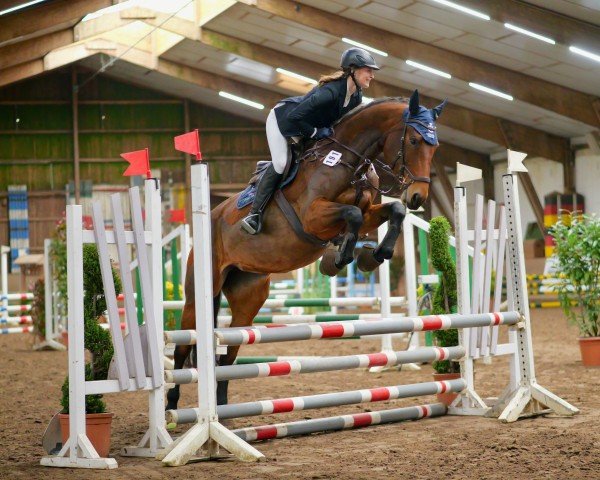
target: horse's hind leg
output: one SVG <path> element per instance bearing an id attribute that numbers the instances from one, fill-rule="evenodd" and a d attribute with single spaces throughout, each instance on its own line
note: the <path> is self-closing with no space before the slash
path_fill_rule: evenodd
<path id="1" fill-rule="evenodd" d="M 233 270 L 228 275 L 223 287 L 223 291 L 229 303 L 232 314 L 232 320 L 231 327 L 238 327 L 249 326 L 269 295 L 270 275 L 251 273 L 238 270 Z M 219 365 L 232 365 L 236 358 L 239 350 L 239 346 L 229 346 L 227 349 L 227 354 L 219 357 Z M 227 399 L 228 381 L 219 381 L 217 387 L 217 404 L 221 405 L 227 403 Z"/>
<path id="2" fill-rule="evenodd" d="M 185 303 L 182 315 L 181 328 L 184 329 L 195 329 L 195 304 L 193 300 L 190 301 Z M 188 345 L 180 345 L 175 348 L 174 355 L 174 369 L 182 369 L 185 362 L 191 351 L 192 347 Z M 167 392 L 167 401 L 166 410 L 177 409 L 177 406 L 180 395 L 180 385 L 176 385 Z"/>

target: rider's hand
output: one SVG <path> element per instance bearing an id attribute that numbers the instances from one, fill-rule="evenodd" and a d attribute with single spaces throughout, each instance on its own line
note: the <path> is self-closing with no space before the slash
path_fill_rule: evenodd
<path id="1" fill-rule="evenodd" d="M 329 127 L 324 127 L 316 130 L 316 131 L 312 138 L 316 140 L 318 140 L 329 137 L 333 136 L 334 132 L 333 128 Z"/>

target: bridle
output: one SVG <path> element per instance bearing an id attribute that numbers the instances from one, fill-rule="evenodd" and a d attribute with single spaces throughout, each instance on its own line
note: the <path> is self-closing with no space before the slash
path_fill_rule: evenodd
<path id="1" fill-rule="evenodd" d="M 360 153 L 333 137 L 328 137 L 323 140 L 328 140 L 340 146 L 360 159 L 357 165 L 353 165 L 342 160 L 339 164 L 353 171 L 353 179 L 351 183 L 358 191 L 367 187 L 371 188 L 384 195 L 388 195 L 399 197 L 414 183 L 419 182 L 430 184 L 432 178 L 414 175 L 406 163 L 405 156 L 405 139 L 407 130 L 407 126 L 411 123 L 416 123 L 431 131 L 435 131 L 437 127 L 428 125 L 416 119 L 411 119 L 410 116 L 403 123 L 403 127 L 400 150 L 398 152 L 391 167 L 377 158 L 373 160 L 366 157 L 365 153 Z M 379 176 L 382 173 L 392 178 L 392 185 L 387 188 L 381 188 L 372 184 L 368 177 L 368 171 L 372 166 Z M 385 132 L 378 142 L 384 144 L 390 134 L 399 128 L 395 126 Z M 398 173 L 393 173 L 399 161 L 401 161 L 400 169 Z M 368 145 L 364 152 L 369 151 L 372 145 Z M 315 155 L 317 144 L 312 150 Z M 320 142 L 319 149 L 323 144 Z"/>

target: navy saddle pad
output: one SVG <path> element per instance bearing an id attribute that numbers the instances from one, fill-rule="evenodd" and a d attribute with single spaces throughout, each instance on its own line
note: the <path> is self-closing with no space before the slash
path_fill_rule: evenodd
<path id="1" fill-rule="evenodd" d="M 259 175 L 256 182 L 247 186 L 239 195 L 236 205 L 237 209 L 241 209 L 252 203 L 255 197 L 256 191 L 256 187 L 270 163 L 270 161 L 261 161 L 257 163 L 256 173 Z M 281 184 L 279 188 L 283 188 L 293 181 L 299 169 L 299 162 L 294 162 L 291 167 L 287 177 L 285 179 Z"/>

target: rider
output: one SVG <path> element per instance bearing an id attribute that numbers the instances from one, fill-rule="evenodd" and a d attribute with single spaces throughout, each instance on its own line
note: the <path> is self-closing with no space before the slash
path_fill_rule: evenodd
<path id="1" fill-rule="evenodd" d="M 256 194 L 249 214 L 242 221 L 242 229 L 253 235 L 260 232 L 262 224 L 262 215 L 265 207 L 282 178 L 291 157 L 288 145 L 291 142 L 296 143 L 300 138 L 318 140 L 333 135 L 332 125 L 349 111 L 362 103 L 362 89 L 367 88 L 374 77 L 374 70 L 380 70 L 371 54 L 362 48 L 349 48 L 341 55 L 341 70 L 320 78 L 318 85 L 304 96 L 291 97 L 284 99 L 271 110 L 267 118 L 266 125 L 267 138 L 272 160 L 257 186 Z"/>

